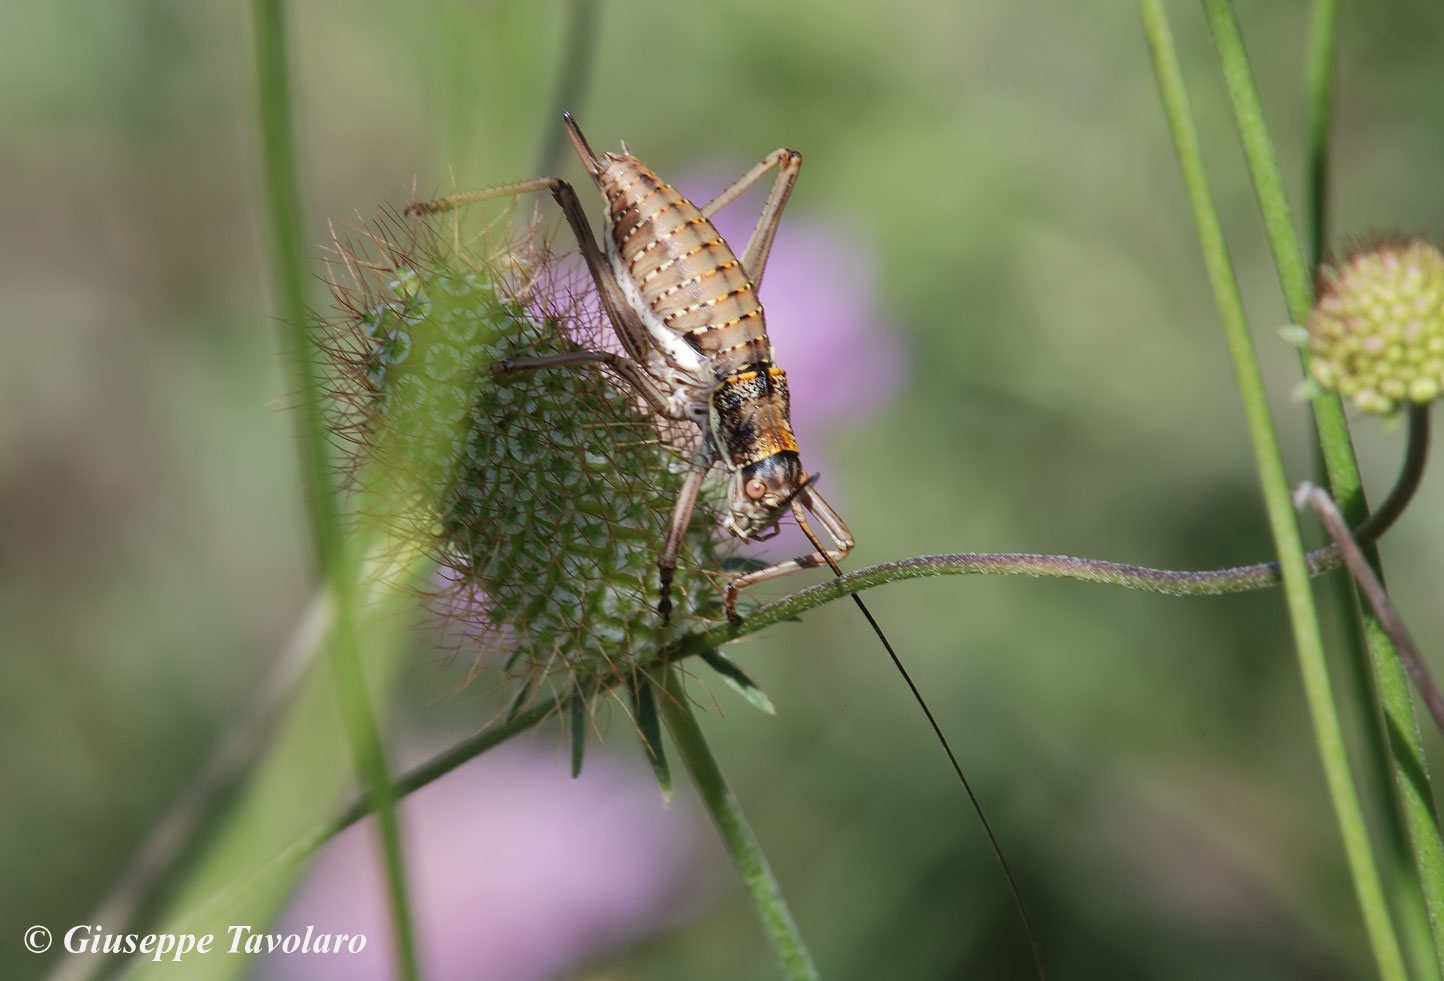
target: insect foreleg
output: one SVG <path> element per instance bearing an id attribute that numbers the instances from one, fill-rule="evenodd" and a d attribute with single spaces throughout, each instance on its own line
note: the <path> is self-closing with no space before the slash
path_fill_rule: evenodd
<path id="1" fill-rule="evenodd" d="M 773 167 L 780 169 L 766 202 L 740 259 L 744 271 L 755 287 L 760 287 L 768 255 L 784 208 L 800 172 L 802 157 L 797 151 L 780 147 L 763 159 L 701 209 L 703 216 L 709 218 L 743 193 Z"/>
<path id="2" fill-rule="evenodd" d="M 757 583 L 803 570 L 840 562 L 856 543 L 848 528 L 841 518 L 818 493 L 805 488 L 798 496 L 797 502 L 814 513 L 837 547 L 823 552 L 815 552 L 788 560 L 732 579 L 726 588 L 725 609 L 729 621 L 735 623 L 740 620 L 735 608 L 737 594 L 742 589 Z M 806 522 L 800 509 L 794 507 L 799 523 Z"/>
<path id="3" fill-rule="evenodd" d="M 809 488 L 802 491 L 797 499 L 814 514 L 836 544 L 840 552 L 845 555 L 855 545 L 855 541 L 849 529 L 844 521 L 816 490 Z"/>
<path id="4" fill-rule="evenodd" d="M 658 559 L 660 585 L 658 609 L 664 624 L 669 623 L 672 604 L 670 598 L 671 585 L 677 564 L 679 550 L 693 511 L 703 479 L 710 465 L 710 460 L 700 448 L 681 487 L 673 513 L 667 537 Z"/>

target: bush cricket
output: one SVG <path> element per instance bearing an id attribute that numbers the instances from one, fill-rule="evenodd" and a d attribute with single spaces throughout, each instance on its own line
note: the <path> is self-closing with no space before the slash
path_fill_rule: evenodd
<path id="1" fill-rule="evenodd" d="M 804 470 L 792 430 L 785 373 L 774 361 L 758 292 L 779 220 L 801 169 L 802 155 L 788 148 L 775 149 L 700 209 L 629 152 L 595 154 L 569 112 L 562 118 L 575 151 L 608 204 L 600 247 L 572 185 L 558 177 L 544 177 L 498 185 L 409 205 L 408 214 L 432 214 L 484 200 L 547 190 L 561 208 L 624 353 L 580 351 L 511 360 L 498 367 L 506 372 L 594 362 L 612 368 L 663 418 L 696 423 L 701 436 L 690 462 L 658 560 L 660 587 L 657 608 L 665 623 L 671 614 L 670 590 L 680 546 L 706 473 L 716 465 L 728 473 L 727 509 L 720 523 L 742 541 L 770 537 L 790 509 L 815 551 L 732 578 L 726 588 L 725 611 L 735 624 L 737 591 L 752 584 L 825 564 L 840 577 L 839 562 L 856 544 L 846 524 L 813 487 L 816 477 Z M 855 593 L 851 595 L 902 675 L 944 749 L 975 810 L 1004 873 L 1028 937 L 1039 976 L 1043 976 L 1041 956 L 1018 886 L 979 802 L 929 707 L 865 604 Z M 775 167 L 778 172 L 749 240 L 739 258 L 709 220 Z M 824 548 L 807 522 L 806 511 L 815 515 L 834 544 Z"/>
<path id="2" fill-rule="evenodd" d="M 801 154 L 783 147 L 771 153 L 700 209 L 629 152 L 594 154 L 569 112 L 563 120 L 574 149 L 608 203 L 601 248 L 571 184 L 549 176 L 490 187 L 409 206 L 411 214 L 444 211 L 476 201 L 542 190 L 550 191 L 569 222 L 605 310 L 625 353 L 586 351 L 509 361 L 504 370 L 521 370 L 590 362 L 606 364 L 627 380 L 652 409 L 668 419 L 696 422 L 701 432 L 659 556 L 659 612 L 666 622 L 671 612 L 670 590 L 681 542 L 706 473 L 718 464 L 728 473 L 727 509 L 721 524 L 742 541 L 768 537 L 790 509 L 817 551 L 735 577 L 727 585 L 725 607 L 729 620 L 737 622 L 736 596 L 747 585 L 825 564 L 833 567 L 855 544 L 846 524 L 818 493 L 802 465 L 790 420 L 785 371 L 774 363 L 758 291 L 781 214 L 802 166 Z M 749 241 L 738 258 L 709 220 L 775 167 L 778 173 Z M 835 545 L 825 550 L 810 529 L 804 511 L 813 513 Z"/>

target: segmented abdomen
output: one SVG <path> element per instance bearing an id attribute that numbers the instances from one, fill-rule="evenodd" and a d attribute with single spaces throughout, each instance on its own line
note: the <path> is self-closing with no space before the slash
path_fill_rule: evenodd
<path id="1" fill-rule="evenodd" d="M 694 204 L 628 154 L 607 154 L 607 168 L 598 180 L 608 203 L 610 231 L 623 265 L 658 320 L 687 339 L 696 350 L 712 362 L 718 380 L 756 363 L 771 360 L 762 307 L 753 285 L 732 250 Z"/>

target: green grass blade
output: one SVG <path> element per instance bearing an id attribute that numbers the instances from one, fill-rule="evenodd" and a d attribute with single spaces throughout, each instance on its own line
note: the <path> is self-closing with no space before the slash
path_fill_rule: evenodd
<path id="1" fill-rule="evenodd" d="M 1194 127 L 1175 47 L 1160 0 L 1140 0 L 1140 9 L 1154 63 L 1163 104 L 1197 226 L 1198 235 L 1230 351 L 1251 436 L 1269 522 L 1282 568 L 1286 600 L 1307 700 L 1320 755 L 1369 939 L 1382 977 L 1405 979 L 1404 964 L 1372 851 L 1332 692 L 1300 537 L 1257 362 L 1247 328 L 1242 303 L 1203 166 L 1200 143 Z"/>
<path id="2" fill-rule="evenodd" d="M 362 666 L 363 636 L 357 625 L 357 601 L 361 553 L 346 542 L 329 463 L 317 353 L 309 338 L 298 183 L 295 165 L 294 133 L 284 7 L 281 0 L 254 0 L 253 17 L 264 185 L 271 220 L 272 244 L 287 359 L 292 368 L 299 401 L 297 409 L 301 463 L 315 548 L 335 610 L 335 624 L 329 646 L 335 683 L 355 769 L 378 799 L 378 823 L 385 860 L 387 884 L 400 973 L 408 979 L 418 976 L 398 823 L 390 791 L 391 781 Z"/>
<path id="3" fill-rule="evenodd" d="M 1398 896 L 1401 903 L 1417 905 L 1417 889 L 1422 889 L 1434 949 L 1435 973 L 1444 962 L 1444 849 L 1427 782 L 1417 777 L 1428 772 L 1418 722 L 1414 712 L 1406 675 L 1395 648 L 1372 611 L 1359 605 L 1351 587 L 1346 609 L 1363 628 L 1351 636 L 1355 662 L 1363 660 L 1356 639 L 1362 635 L 1369 663 L 1356 667 L 1356 674 L 1368 680 L 1362 694 L 1372 689 L 1380 703 L 1368 705 L 1368 716 L 1383 723 L 1372 727 L 1368 743 L 1378 773 L 1392 772 L 1396 791 L 1386 801 L 1396 819 L 1402 818 L 1412 849 L 1419 885 L 1408 883 L 1408 892 Z M 1294 323 L 1303 323 L 1314 301 L 1311 279 L 1296 233 L 1280 170 L 1238 24 L 1229 0 L 1205 0 L 1205 10 L 1212 30 L 1288 312 Z M 1329 91 L 1336 12 L 1328 2 L 1317 13 L 1310 47 L 1309 200 L 1312 251 L 1319 256 L 1323 246 Z M 1351 525 L 1357 526 L 1366 515 L 1362 484 L 1340 400 L 1330 393 L 1312 400 L 1323 460 L 1335 500 Z M 1378 553 L 1371 545 L 1365 553 L 1375 574 L 1383 578 Z"/>
<path id="4" fill-rule="evenodd" d="M 1308 266 L 1314 270 L 1322 260 L 1328 236 L 1329 148 L 1333 98 L 1334 58 L 1337 45 L 1337 25 L 1339 0 L 1315 0 L 1311 20 L 1307 60 L 1307 114 L 1306 224 L 1309 247 Z"/>

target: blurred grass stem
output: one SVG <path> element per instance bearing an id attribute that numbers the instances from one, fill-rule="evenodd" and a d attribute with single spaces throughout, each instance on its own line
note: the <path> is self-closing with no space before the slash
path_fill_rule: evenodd
<path id="1" fill-rule="evenodd" d="M 282 317 L 282 340 L 298 395 L 297 420 L 301 466 L 316 556 L 334 608 L 334 626 L 328 646 L 339 705 L 357 773 L 378 800 L 378 826 L 385 863 L 388 896 L 400 975 L 410 980 L 419 976 L 399 830 L 385 754 L 362 668 L 362 635 L 357 623 L 360 551 L 345 538 L 329 460 L 317 353 L 309 337 L 298 184 L 295 164 L 294 131 L 285 13 L 281 0 L 252 0 L 264 190 L 271 221 L 271 249 Z"/>
<path id="2" fill-rule="evenodd" d="M 1316 0 L 1312 6 L 1307 59 L 1307 114 L 1306 212 L 1308 241 L 1308 268 L 1316 269 L 1322 260 L 1328 234 L 1329 146 L 1332 117 L 1334 66 L 1337 36 L 1338 0 Z"/>
<path id="3" fill-rule="evenodd" d="M 1356 677 L 1364 681 L 1354 686 L 1371 724 L 1366 744 L 1375 772 L 1393 774 L 1395 794 L 1384 794 L 1396 842 L 1400 813 L 1411 844 L 1419 884 L 1397 898 L 1415 905 L 1421 889 L 1434 946 L 1434 974 L 1444 967 L 1444 848 L 1427 783 L 1427 763 L 1406 677 L 1407 654 L 1399 649 L 1374 608 L 1359 605 L 1357 596 L 1350 596 L 1340 605 L 1356 626 L 1347 646 Z M 1288 313 L 1293 323 L 1304 324 L 1314 301 L 1311 274 L 1297 236 L 1282 177 L 1236 17 L 1230 0 L 1204 0 L 1204 8 L 1214 39 Z M 1311 248 L 1317 260 L 1323 249 L 1326 210 L 1327 144 L 1333 38 L 1337 15 L 1331 3 L 1316 9 L 1310 51 L 1308 210 L 1311 226 Z M 1347 526 L 1358 526 L 1369 513 L 1341 399 L 1334 393 L 1320 393 L 1310 401 L 1330 492 Z M 1371 578 L 1382 583 L 1383 573 L 1377 550 L 1361 539 Z M 1354 582 L 1365 582 L 1356 570 Z"/>
<path id="4" fill-rule="evenodd" d="M 1161 0 L 1140 0 L 1140 9 L 1154 63 L 1164 109 L 1195 218 L 1199 240 L 1225 332 L 1253 445 L 1269 523 L 1279 555 L 1286 601 L 1314 733 L 1370 943 L 1381 976 L 1390 980 L 1407 977 L 1346 750 L 1343 733 L 1329 678 L 1303 550 L 1258 365 L 1247 327 L 1243 306 L 1204 169 L 1200 143 L 1192 118 L 1177 55 Z M 1292 274 L 1280 270 L 1288 282 Z"/>
<path id="5" fill-rule="evenodd" d="M 544 128 L 543 144 L 535 171 L 536 175 L 551 175 L 560 167 L 567 144 L 564 128 L 554 124 L 566 110 L 576 114 L 582 110 L 582 100 L 595 58 L 600 6 L 600 0 L 571 0 L 560 70 L 551 111 L 546 118 L 548 123 Z"/>
<path id="6" fill-rule="evenodd" d="M 156 822 L 108 893 L 84 921 L 105 925 L 110 931 L 124 933 L 131 926 L 138 911 L 151 899 L 155 888 L 211 816 L 216 799 L 251 767 L 323 640 L 332 622 L 332 610 L 324 593 L 313 597 L 245 712 L 163 816 Z M 52 981 L 71 981 L 96 975 L 105 965 L 100 958 L 69 954 L 52 975 Z"/>

